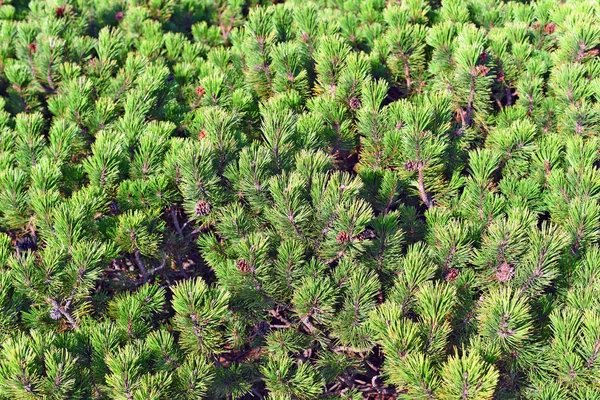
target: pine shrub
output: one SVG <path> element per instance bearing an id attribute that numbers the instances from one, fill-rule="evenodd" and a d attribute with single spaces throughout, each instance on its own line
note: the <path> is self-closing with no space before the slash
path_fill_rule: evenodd
<path id="1" fill-rule="evenodd" d="M 290 0 L 285 2 L 249 0 L 0 0 L 0 399 L 378 399 L 600 399 L 600 3 L 594 0 L 538 0 L 529 2 L 490 0 Z"/>

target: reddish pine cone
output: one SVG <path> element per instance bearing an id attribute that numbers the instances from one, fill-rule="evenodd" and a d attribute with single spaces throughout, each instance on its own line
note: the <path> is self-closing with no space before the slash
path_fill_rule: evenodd
<path id="1" fill-rule="evenodd" d="M 339 244 L 345 243 L 350 241 L 351 239 L 350 235 L 345 231 L 341 231 L 337 234 L 336 239 Z"/>
<path id="2" fill-rule="evenodd" d="M 209 214 L 211 210 L 210 203 L 204 200 L 201 200 L 196 203 L 195 210 L 195 212 L 197 216 L 205 216 Z"/>
<path id="3" fill-rule="evenodd" d="M 489 68 L 483 65 L 479 65 L 474 68 L 473 73 L 476 76 L 485 76 L 489 72 Z"/>
<path id="4" fill-rule="evenodd" d="M 237 262 L 237 267 L 239 271 L 245 274 L 246 273 L 250 272 L 250 266 L 246 260 L 242 259 Z"/>
<path id="5" fill-rule="evenodd" d="M 120 11 L 115 14 L 115 19 L 117 22 L 121 21 L 124 17 L 124 13 L 121 11 Z"/>
<path id="6" fill-rule="evenodd" d="M 446 282 L 453 282 L 457 279 L 460 274 L 460 271 L 456 268 L 450 268 L 446 273 L 445 278 Z"/>
<path id="7" fill-rule="evenodd" d="M 556 26 L 556 24 L 554 23 L 547 23 L 544 28 L 544 32 L 549 35 L 549 34 L 553 34 L 555 30 Z"/>
<path id="8" fill-rule="evenodd" d="M 196 94 L 199 98 L 203 97 L 205 93 L 205 88 L 201 86 L 197 86 L 195 90 Z"/>
<path id="9" fill-rule="evenodd" d="M 64 15 L 66 7 L 63 5 L 64 6 L 60 6 L 55 9 L 55 16 L 58 18 L 62 18 Z"/>
<path id="10" fill-rule="evenodd" d="M 496 271 L 496 278 L 501 282 L 505 282 L 509 281 L 513 278 L 514 274 L 514 268 L 509 264 L 505 262 L 500 265 L 500 266 Z"/>

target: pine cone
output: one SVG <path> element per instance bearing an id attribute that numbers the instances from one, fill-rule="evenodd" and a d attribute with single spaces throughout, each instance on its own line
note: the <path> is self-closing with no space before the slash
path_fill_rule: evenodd
<path id="1" fill-rule="evenodd" d="M 460 271 L 456 268 L 451 268 L 446 272 L 445 277 L 446 282 L 453 282 L 457 279 L 460 274 Z"/>
<path id="2" fill-rule="evenodd" d="M 361 102 L 358 98 L 354 97 L 351 97 L 349 101 L 349 105 L 351 109 L 355 110 L 361 107 Z"/>
<path id="3" fill-rule="evenodd" d="M 237 262 L 237 267 L 240 271 L 241 272 L 245 274 L 246 273 L 250 272 L 250 266 L 246 260 L 242 259 Z"/>
<path id="4" fill-rule="evenodd" d="M 500 266 L 496 271 L 496 278 L 501 282 L 505 282 L 509 281 L 513 278 L 514 274 L 514 268 L 509 264 L 505 262 L 500 265 Z"/>
<path id="5" fill-rule="evenodd" d="M 209 214 L 211 210 L 210 203 L 204 200 L 199 200 L 196 204 L 195 208 L 195 212 L 197 216 L 205 216 Z"/>
<path id="6" fill-rule="evenodd" d="M 349 242 L 351 238 L 349 234 L 345 231 L 341 231 L 337 234 L 336 239 L 339 244 Z"/>
<path id="7" fill-rule="evenodd" d="M 489 68 L 483 65 L 477 65 L 474 69 L 473 71 L 474 75 L 479 76 L 485 76 L 489 72 Z"/>
<path id="8" fill-rule="evenodd" d="M 31 53 L 36 53 L 37 49 L 37 44 L 35 43 L 32 43 L 28 44 L 28 47 Z"/>
<path id="9" fill-rule="evenodd" d="M 544 28 L 544 32 L 549 35 L 554 33 L 556 26 L 556 24 L 554 23 L 547 23 Z"/>
<path id="10" fill-rule="evenodd" d="M 204 129 L 201 129 L 198 135 L 198 139 L 200 140 L 206 137 L 206 133 Z"/>
<path id="11" fill-rule="evenodd" d="M 204 96 L 205 92 L 205 88 L 201 86 L 197 86 L 195 90 L 196 94 L 199 98 L 202 98 Z"/>
<path id="12" fill-rule="evenodd" d="M 121 21 L 124 17 L 124 13 L 121 11 L 120 11 L 115 14 L 115 19 L 117 22 Z"/>
<path id="13" fill-rule="evenodd" d="M 407 171 L 411 172 L 416 170 L 417 168 L 417 163 L 411 160 L 407 160 L 403 165 L 404 169 Z"/>
<path id="14" fill-rule="evenodd" d="M 63 5 L 64 6 L 60 6 L 55 9 L 55 16 L 58 18 L 62 18 L 64 15 L 66 7 Z"/>

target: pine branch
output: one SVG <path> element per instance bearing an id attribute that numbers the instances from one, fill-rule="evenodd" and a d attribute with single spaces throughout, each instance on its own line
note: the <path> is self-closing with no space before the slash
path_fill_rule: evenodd
<path id="1" fill-rule="evenodd" d="M 71 325 L 73 328 L 77 328 L 78 324 L 77 323 L 70 313 L 64 308 L 53 298 L 49 297 L 47 299 L 54 308 L 54 309 L 59 311 L 67 320 Z"/>
<path id="2" fill-rule="evenodd" d="M 434 202 L 430 194 L 426 191 L 424 182 L 423 167 L 424 169 L 423 163 L 418 163 L 417 171 L 418 175 L 417 186 L 420 197 L 423 202 L 428 208 L 432 208 L 434 206 Z"/>
<path id="3" fill-rule="evenodd" d="M 175 206 L 171 206 L 169 210 L 174 225 L 179 235 L 183 237 L 183 229 L 180 225 L 177 215 L 177 210 Z"/>
<path id="4" fill-rule="evenodd" d="M 134 251 L 134 258 L 136 263 L 138 267 L 142 273 L 143 278 L 143 282 L 146 283 L 149 277 L 148 271 L 147 270 L 143 262 L 140 251 L 136 248 Z"/>

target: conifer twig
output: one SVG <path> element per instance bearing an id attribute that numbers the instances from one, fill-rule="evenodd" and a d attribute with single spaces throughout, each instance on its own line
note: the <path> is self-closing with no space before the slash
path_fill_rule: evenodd
<path id="1" fill-rule="evenodd" d="M 138 267 L 142 273 L 143 277 L 143 283 L 147 282 L 148 278 L 148 272 L 145 266 L 141 257 L 141 254 L 138 249 L 135 249 L 134 254 L 135 260 Z"/>
<path id="2" fill-rule="evenodd" d="M 183 236 L 183 229 L 180 225 L 179 221 L 177 217 L 177 211 L 175 207 L 176 206 L 171 206 L 170 209 L 170 214 L 174 225 L 177 231 L 180 236 Z"/>
<path id="3" fill-rule="evenodd" d="M 61 306 L 60 305 L 54 298 L 49 297 L 48 300 L 54 308 L 60 312 L 67 320 L 71 325 L 74 328 L 76 328 L 78 324 L 77 323 L 70 313 Z"/>
<path id="4" fill-rule="evenodd" d="M 426 192 L 424 181 L 423 168 L 422 163 L 419 163 L 418 170 L 418 178 L 417 182 L 419 194 L 421 199 L 423 202 L 427 207 L 428 208 L 432 208 L 434 205 L 433 199 L 431 198 L 430 194 Z"/>

